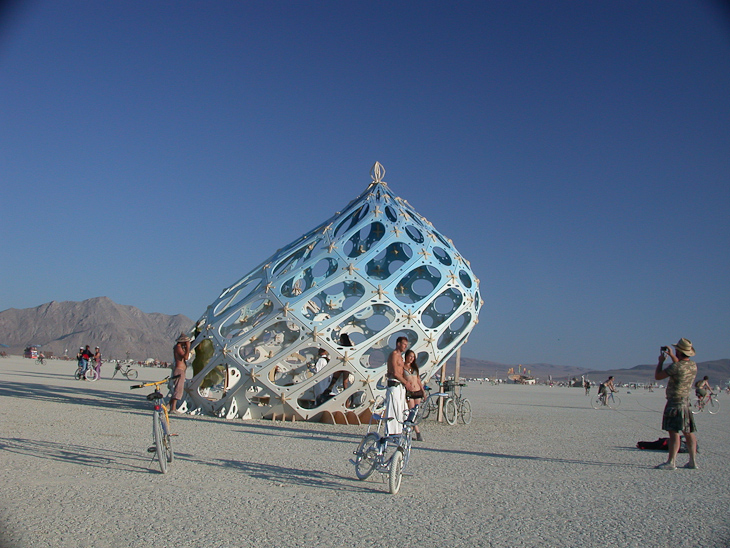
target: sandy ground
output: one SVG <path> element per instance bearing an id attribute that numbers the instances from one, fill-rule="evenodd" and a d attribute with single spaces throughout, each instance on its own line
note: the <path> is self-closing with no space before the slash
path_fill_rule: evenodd
<path id="1" fill-rule="evenodd" d="M 175 460 L 164 476 L 145 450 L 151 443 L 151 413 L 143 392 L 129 390 L 130 381 L 104 378 L 94 383 L 74 381 L 72 362 L 49 361 L 45 367 L 18 357 L 0 359 L 0 522 L 2 547 L 143 547 L 152 546 L 221 547 L 404 546 L 415 545 L 519 547 L 573 547 L 614 546 L 726 548 L 730 543 L 730 428 L 730 397 L 721 396 L 721 413 L 697 415 L 700 445 L 699 470 L 662 471 L 653 469 L 667 454 L 635 450 L 636 441 L 658 439 L 664 393 L 621 390 L 622 406 L 618 411 L 591 409 L 581 389 L 470 384 L 465 392 L 473 404 L 474 420 L 470 426 L 439 424 L 429 419 L 424 425 L 425 443 L 414 443 L 410 476 L 405 477 L 400 494 L 390 495 L 378 474 L 364 482 L 356 480 L 350 458 L 366 427 L 182 417 L 173 419 Z M 160 380 L 167 371 L 141 368 L 140 380 Z M 112 367 L 106 364 L 102 375 L 108 378 Z"/>

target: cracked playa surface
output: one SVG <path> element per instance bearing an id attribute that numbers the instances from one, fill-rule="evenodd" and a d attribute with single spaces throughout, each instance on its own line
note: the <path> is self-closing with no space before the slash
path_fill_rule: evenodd
<path id="1" fill-rule="evenodd" d="M 350 457 L 366 427 L 262 421 L 229 421 L 207 417 L 172 417 L 176 458 L 164 476 L 145 450 L 151 443 L 151 414 L 144 390 L 131 392 L 127 379 L 107 379 L 113 367 L 105 364 L 100 382 L 90 383 L 72 380 L 75 363 L 50 360 L 43 367 L 21 357 L 0 358 L 0 512 L 0 548 L 53 547 L 144 547 L 158 544 L 193 547 L 314 546 L 405 546 L 417 542 L 450 546 L 525 547 L 572 547 L 613 546 L 726 548 L 730 543 L 730 456 L 730 397 L 722 395 L 719 415 L 697 414 L 700 470 L 683 470 L 687 455 L 678 455 L 678 471 L 654 470 L 667 454 L 635 449 L 636 442 L 666 436 L 659 430 L 664 392 L 622 391 L 619 410 L 592 410 L 582 389 L 470 384 L 463 393 L 472 401 L 474 418 L 471 426 L 439 424 L 430 419 L 422 426 L 426 442 L 414 444 L 410 468 L 399 494 L 391 497 L 377 473 L 364 483 L 356 479 Z M 139 382 L 164 378 L 166 370 L 140 368 Z"/>

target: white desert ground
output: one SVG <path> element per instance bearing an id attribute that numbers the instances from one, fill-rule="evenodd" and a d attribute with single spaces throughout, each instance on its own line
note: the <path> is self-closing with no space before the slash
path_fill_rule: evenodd
<path id="1" fill-rule="evenodd" d="M 439 424 L 430 419 L 423 426 L 425 443 L 414 443 L 409 476 L 405 477 L 399 494 L 391 496 L 377 474 L 363 482 L 356 480 L 350 458 L 366 427 L 265 421 L 248 421 L 186 416 L 172 418 L 176 458 L 164 476 L 145 450 L 151 445 L 151 413 L 144 391 L 130 391 L 128 379 L 108 379 L 113 367 L 105 363 L 102 379 L 94 383 L 73 380 L 74 362 L 48 361 L 42 366 L 27 358 L 0 358 L 0 394 L 1 546 L 5 548 L 177 546 L 181 547 L 444 546 L 538 547 L 728 547 L 730 539 L 730 396 L 720 395 L 721 413 L 697 415 L 701 469 L 668 471 L 653 469 L 667 454 L 635 449 L 636 442 L 665 436 L 659 429 L 664 392 L 621 391 L 621 409 L 592 410 L 581 389 L 471 383 L 464 391 L 473 404 L 474 419 L 470 426 Z M 163 379 L 167 370 L 140 368 L 140 381 Z M 685 464 L 687 456 L 680 453 L 678 464 Z"/>

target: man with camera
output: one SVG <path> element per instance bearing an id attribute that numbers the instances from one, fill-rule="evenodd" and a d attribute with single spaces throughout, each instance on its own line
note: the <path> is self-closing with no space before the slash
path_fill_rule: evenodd
<path id="1" fill-rule="evenodd" d="M 668 449 L 669 453 L 667 461 L 657 466 L 658 469 L 671 470 L 676 470 L 676 458 L 680 445 L 680 430 L 684 434 L 690 461 L 683 467 L 691 469 L 698 468 L 696 461 L 696 427 L 690 407 L 689 395 L 697 373 L 697 364 L 689 358 L 696 354 L 691 341 L 682 337 L 673 348 L 662 346 L 655 373 L 655 380 L 669 379 L 666 390 L 666 396 L 667 402 L 663 413 L 662 429 L 668 431 L 669 435 Z M 663 370 L 663 365 L 667 354 L 673 363 Z"/>

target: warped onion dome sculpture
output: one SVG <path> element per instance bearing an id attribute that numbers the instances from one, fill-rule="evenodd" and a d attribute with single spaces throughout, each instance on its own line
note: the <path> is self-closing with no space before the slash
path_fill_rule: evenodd
<path id="1" fill-rule="evenodd" d="M 383 180 L 385 170 L 377 161 L 372 169 L 370 186 L 343 210 L 282 249 L 222 293 L 196 324 L 196 374 L 188 386 L 185 407 L 188 411 L 228 417 L 259 418 L 278 415 L 303 420 L 318 420 L 326 412 L 351 418 L 365 414 L 383 393 L 387 358 L 400 335 L 408 336 L 423 378 L 427 379 L 462 345 L 477 322 L 480 306 L 479 281 L 451 242 L 404 200 L 394 195 Z M 319 348 L 327 349 L 331 360 L 319 371 L 314 368 Z"/>

